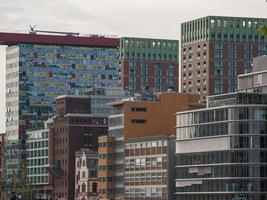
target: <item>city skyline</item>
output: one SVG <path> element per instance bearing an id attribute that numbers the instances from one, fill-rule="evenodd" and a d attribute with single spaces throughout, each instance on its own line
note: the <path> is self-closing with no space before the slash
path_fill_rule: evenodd
<path id="1" fill-rule="evenodd" d="M 180 39 L 180 24 L 183 22 L 208 15 L 256 17 L 267 18 L 266 9 L 266 1 L 244 0 L 238 0 L 234 1 L 226 0 L 215 0 L 217 1 L 205 0 L 200 2 L 168 0 L 162 1 L 152 1 L 148 0 L 141 3 L 141 0 L 133 1 L 126 1 L 116 0 L 105 2 L 102 0 L 93 0 L 89 2 L 82 0 L 75 1 L 75 3 L 69 0 L 60 0 L 48 4 L 44 4 L 40 7 L 40 2 L 30 1 L 21 0 L 16 2 L 6 1 L 2 2 L 0 8 L 1 25 L 0 30 L 28 30 L 28 24 L 37 25 L 38 29 L 46 30 L 67 31 L 86 33 L 113 34 L 120 36 L 130 36 L 156 38 L 156 37 L 172 39 Z M 5 132 L 5 90 L 1 90 L 0 95 L 1 100 L 0 103 L 0 132 Z M 0 75 L 2 88 L 5 88 L 5 58 L 4 47 L 0 47 Z M 191 12 L 188 14 L 189 8 Z"/>

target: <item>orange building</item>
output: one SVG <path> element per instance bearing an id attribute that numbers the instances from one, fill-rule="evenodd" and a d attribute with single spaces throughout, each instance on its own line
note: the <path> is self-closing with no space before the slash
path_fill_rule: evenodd
<path id="1" fill-rule="evenodd" d="M 99 138 L 99 176 L 100 184 L 99 182 L 100 195 L 100 199 L 125 199 L 125 175 L 124 171 L 125 165 L 125 142 L 132 139 L 138 139 L 156 136 L 168 136 L 175 135 L 175 130 L 176 120 L 175 113 L 178 112 L 197 108 L 202 105 L 199 102 L 199 96 L 195 94 L 190 94 L 171 92 L 161 92 L 155 94 L 153 98 L 149 98 L 137 97 L 126 99 L 120 101 L 109 103 L 112 107 L 112 115 L 109 116 L 109 136 L 104 136 Z M 110 147 L 102 148 L 100 143 L 111 141 Z M 106 172 L 102 173 L 102 168 Z"/>
<path id="2" fill-rule="evenodd" d="M 98 138 L 98 156 L 99 154 L 98 164 L 99 168 L 98 169 L 98 187 L 99 199 L 113 199 L 113 190 L 114 186 L 113 184 L 114 172 L 112 168 L 113 168 L 114 160 L 113 161 L 114 156 L 115 142 L 113 137 L 107 136 L 102 136 Z"/>

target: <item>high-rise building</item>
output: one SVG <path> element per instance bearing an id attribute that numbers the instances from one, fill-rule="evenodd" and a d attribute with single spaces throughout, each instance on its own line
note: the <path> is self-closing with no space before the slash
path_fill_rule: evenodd
<path id="1" fill-rule="evenodd" d="M 267 199 L 267 181 L 265 177 L 267 176 L 267 110 L 267 94 L 237 92 L 235 93 L 224 94 L 207 97 L 207 108 L 197 110 L 180 112 L 177 113 L 177 117 L 176 154 L 176 200 L 207 200 L 211 199 L 222 200 L 263 200 Z"/>
<path id="2" fill-rule="evenodd" d="M 56 98 L 57 111 L 53 119 L 53 125 L 50 130 L 53 135 L 54 144 L 53 149 L 54 153 L 52 170 L 54 174 L 54 195 L 55 199 L 75 199 L 75 152 L 80 150 L 82 148 L 89 148 L 97 152 L 98 144 L 98 136 L 107 135 L 108 129 L 108 115 L 111 111 L 111 108 L 106 103 L 119 100 L 126 97 L 124 92 L 119 88 L 101 88 L 95 88 L 86 95 L 64 95 Z"/>
<path id="3" fill-rule="evenodd" d="M 49 126 L 51 126 L 52 119 L 49 119 L 46 123 L 45 128 L 43 129 L 31 131 L 27 131 L 26 135 L 27 157 L 27 184 L 29 184 L 32 189 L 32 193 L 35 199 L 40 199 L 38 198 L 45 199 L 53 199 L 53 188 L 52 175 L 49 171 L 49 168 L 52 163 L 53 155 L 53 135 L 49 131 Z"/>
<path id="4" fill-rule="evenodd" d="M 94 151 L 88 148 L 84 148 L 75 153 L 75 200 L 98 200 L 97 184 L 98 182 L 97 172 L 98 168 L 98 154 Z"/>
<path id="5" fill-rule="evenodd" d="M 97 84 L 103 86 L 119 86 L 119 39 L 93 36 L 89 37 L 82 37 L 66 35 L 43 35 L 35 33 L 28 34 L 0 33 L 0 44 L 8 45 L 6 63 L 6 144 L 6 161 L 5 159 L 6 173 L 5 181 L 8 188 L 12 187 L 12 179 L 14 172 L 19 175 L 22 181 L 22 185 L 26 185 L 26 159 L 25 142 L 26 130 L 31 130 L 43 128 L 43 122 L 54 115 L 55 111 L 55 99 L 57 95 L 72 94 L 81 94 L 89 88 Z M 18 185 L 16 187 L 23 187 Z"/>
<path id="6" fill-rule="evenodd" d="M 267 19 L 257 18 L 233 17 L 211 16 L 206 17 L 182 23 L 181 28 L 181 92 L 199 93 L 202 101 L 209 95 L 224 93 L 233 92 L 237 89 L 237 76 L 251 69 L 252 59 L 260 55 L 267 54 L 267 38 L 260 34 L 259 27 L 262 23 L 267 24 Z"/>
<path id="7" fill-rule="evenodd" d="M 136 93 L 134 92 L 143 93 L 152 93 L 158 91 L 166 91 L 170 89 L 174 91 L 178 91 L 179 87 L 178 86 L 179 72 L 178 65 L 179 44 L 178 40 L 150 39 L 142 38 L 138 38 L 124 37 L 120 39 L 120 51 L 121 73 L 121 83 L 123 88 L 129 90 L 130 93 Z"/>
<path id="8" fill-rule="evenodd" d="M 99 177 L 102 182 L 99 183 L 99 194 L 100 198 L 106 198 L 107 196 L 111 199 L 125 199 L 126 195 L 125 186 L 125 143 L 131 139 L 140 139 L 145 137 L 160 136 L 169 136 L 175 134 L 175 112 L 189 109 L 199 105 L 198 103 L 199 99 L 198 95 L 192 94 L 185 94 L 173 92 L 160 92 L 149 98 L 148 97 L 132 98 L 110 103 L 112 107 L 112 113 L 109 117 L 109 131 L 108 136 L 104 136 L 99 138 L 100 145 L 101 149 L 99 149 L 99 157 L 103 159 L 99 162 Z"/>

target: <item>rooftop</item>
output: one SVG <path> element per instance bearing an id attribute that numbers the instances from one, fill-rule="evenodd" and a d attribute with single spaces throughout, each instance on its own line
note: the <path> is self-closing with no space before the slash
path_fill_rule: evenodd
<path id="1" fill-rule="evenodd" d="M 92 47 L 90 46 L 99 47 L 110 47 L 117 48 L 119 45 L 119 39 L 114 37 L 115 38 L 108 38 L 104 36 L 93 35 L 83 36 L 64 35 L 52 34 L 47 34 L 25 33 L 20 33 L 4 32 L 0 32 L 0 45 L 6 45 L 10 46 L 12 45 L 30 43 L 30 44 L 49 45 L 62 45 L 79 46 L 83 46 Z"/>

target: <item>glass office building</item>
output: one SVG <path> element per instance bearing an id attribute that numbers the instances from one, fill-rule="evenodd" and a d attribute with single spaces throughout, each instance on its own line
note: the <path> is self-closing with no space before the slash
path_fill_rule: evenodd
<path id="1" fill-rule="evenodd" d="M 263 200 L 267 199 L 267 101 L 267 94 L 249 93 L 230 93 L 208 97 L 207 108 L 196 110 L 177 113 L 176 167 L 176 199 L 183 200 L 209 200 L 213 199 L 220 200 Z"/>

